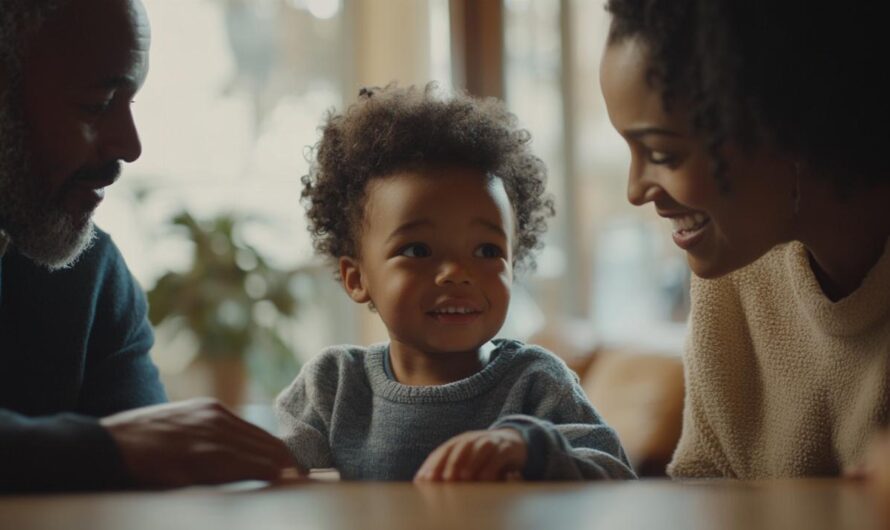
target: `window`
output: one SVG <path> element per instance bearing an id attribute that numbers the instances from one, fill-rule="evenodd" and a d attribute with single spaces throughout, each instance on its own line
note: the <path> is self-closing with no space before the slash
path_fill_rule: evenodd
<path id="1" fill-rule="evenodd" d="M 598 81 L 599 62 L 608 28 L 608 18 L 603 1 L 575 0 L 504 0 L 506 94 L 507 103 L 532 133 L 535 151 L 548 165 L 551 189 L 557 200 L 558 217 L 553 221 L 538 276 L 531 281 L 536 299 L 547 315 L 589 321 L 601 342 L 677 352 L 681 349 L 687 306 L 688 271 L 683 253 L 670 244 L 669 229 L 646 208 L 632 208 L 626 201 L 625 192 L 629 153 L 626 144 L 609 123 Z"/>
<path id="2" fill-rule="evenodd" d="M 195 242 L 172 219 L 186 211 L 211 238 L 212 253 L 233 245 L 235 266 L 243 272 L 243 291 L 256 299 L 220 305 L 212 316 L 229 325 L 249 321 L 275 330 L 283 346 L 303 361 L 330 343 L 367 341 L 380 335 L 369 322 L 377 317 L 346 299 L 329 271 L 314 257 L 300 204 L 301 178 L 308 170 L 307 148 L 318 141 L 318 125 L 327 110 L 353 100 L 361 85 L 424 83 L 435 75 L 450 84 L 450 49 L 447 0 L 339 1 L 333 0 L 144 0 L 153 28 L 151 70 L 144 89 L 137 95 L 134 113 L 143 143 L 143 157 L 128 167 L 95 216 L 98 225 L 111 233 L 140 283 L 150 292 L 164 274 L 195 272 Z M 157 327 L 158 341 L 153 353 L 172 399 L 213 393 L 211 370 L 199 369 L 208 356 L 200 331 L 190 333 L 180 312 Z M 267 353 L 275 347 L 266 342 L 224 356 L 243 360 L 253 381 L 246 399 L 266 402 L 295 376 L 297 367 Z M 298 271 L 286 289 L 296 301 L 296 316 L 281 315 L 272 301 L 263 299 L 271 281 L 257 273 L 257 255 L 275 271 Z M 227 222 L 235 224 L 230 238 L 221 227 Z M 238 340 L 228 339 L 234 349 L 241 348 Z M 246 374 L 228 375 L 237 380 Z"/>
<path id="3" fill-rule="evenodd" d="M 142 159 L 125 169 L 124 177 L 109 193 L 95 220 L 115 238 L 138 280 L 150 292 L 164 274 L 194 272 L 195 243 L 173 219 L 185 211 L 211 236 L 210 250 L 233 246 L 232 263 L 244 273 L 241 289 L 254 299 L 243 305 L 221 304 L 215 316 L 227 324 L 246 320 L 275 331 L 277 345 L 304 361 L 330 343 L 383 341 L 387 335 L 375 315 L 349 301 L 313 252 L 299 201 L 301 176 L 307 172 L 307 148 L 318 141 L 318 125 L 327 110 L 353 100 L 362 85 L 441 83 L 466 85 L 469 70 L 487 76 L 479 86 L 502 95 L 533 137 L 534 150 L 547 164 L 558 211 L 538 259 L 539 269 L 516 289 L 504 335 L 526 338 L 550 317 L 586 321 L 606 342 L 644 342 L 671 350 L 679 349 L 688 274 L 681 252 L 669 246 L 665 228 L 648 210 L 629 207 L 624 197 L 627 148 L 608 122 L 599 89 L 598 63 L 608 22 L 601 0 L 506 0 L 484 4 L 461 0 L 144 0 L 153 26 L 152 68 L 145 87 L 136 99 L 134 110 L 144 146 Z M 203 357 L 200 333 L 182 333 L 183 315 L 160 324 L 154 355 L 173 399 L 211 393 L 208 374 L 195 368 Z M 296 366 L 264 354 L 274 347 L 264 343 L 230 355 L 246 361 L 253 379 L 248 400 L 266 401 L 294 377 Z M 273 281 L 258 273 L 259 259 L 274 271 L 294 273 L 286 289 L 297 305 L 295 316 L 287 315 L 267 296 Z M 467 50 L 463 22 L 475 16 L 476 41 Z M 228 221 L 234 226 L 230 237 L 219 233 Z M 482 56 L 497 68 L 475 61 Z"/>

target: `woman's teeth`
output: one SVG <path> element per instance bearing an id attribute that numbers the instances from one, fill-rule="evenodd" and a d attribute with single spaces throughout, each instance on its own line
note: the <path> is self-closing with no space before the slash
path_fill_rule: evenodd
<path id="1" fill-rule="evenodd" d="M 700 229 L 709 221 L 709 217 L 702 213 L 695 213 L 684 216 L 674 217 L 671 220 L 675 232 L 683 232 L 694 231 Z"/>

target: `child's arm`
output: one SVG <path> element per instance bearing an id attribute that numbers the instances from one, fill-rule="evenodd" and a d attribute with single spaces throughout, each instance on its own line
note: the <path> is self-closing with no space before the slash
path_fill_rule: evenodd
<path id="1" fill-rule="evenodd" d="M 517 475 L 530 480 L 568 480 L 622 478 L 636 478 L 614 431 L 603 422 L 587 399 L 574 377 L 566 374 L 567 380 L 555 381 L 549 377 L 543 377 L 534 393 L 542 398 L 534 400 L 536 404 L 527 414 L 512 414 L 498 419 L 488 430 L 467 432 L 452 438 L 431 453 L 416 475 L 416 481 L 502 480 Z M 550 398 L 560 390 L 563 394 Z"/>
<path id="2" fill-rule="evenodd" d="M 534 361 L 528 365 L 519 378 L 511 401 L 522 403 L 519 407 L 505 409 L 505 415 L 497 419 L 489 429 L 511 428 L 519 432 L 527 445 L 528 457 L 522 470 L 522 477 L 533 480 L 627 479 L 636 477 L 615 431 L 605 423 L 588 399 L 576 374 L 551 353 L 531 345 L 527 354 Z"/>
<path id="3" fill-rule="evenodd" d="M 312 469 L 333 467 L 332 456 L 328 439 L 328 429 L 330 414 L 325 414 L 324 410 L 331 410 L 324 405 L 333 400 L 328 398 L 328 393 L 320 387 L 315 364 L 311 363 L 306 365 L 292 384 L 280 394 L 276 401 L 276 414 L 278 419 L 279 431 L 283 440 L 303 470 L 308 471 Z"/>
<path id="4" fill-rule="evenodd" d="M 564 401 L 561 410 L 553 410 L 553 414 L 517 415 L 506 416 L 495 423 L 490 429 L 510 428 L 519 432 L 527 447 L 528 457 L 522 469 L 522 477 L 532 480 L 623 479 L 636 477 L 632 470 L 615 431 L 603 423 L 590 404 L 582 397 Z"/>

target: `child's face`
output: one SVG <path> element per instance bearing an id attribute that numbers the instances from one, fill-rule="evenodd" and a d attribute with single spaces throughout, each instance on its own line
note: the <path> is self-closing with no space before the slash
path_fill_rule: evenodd
<path id="1" fill-rule="evenodd" d="M 466 169 L 437 169 L 403 172 L 369 181 L 364 220 L 359 243 L 360 259 L 340 258 L 340 268 L 346 290 L 356 302 L 372 302 L 387 327 L 392 343 L 424 353 L 469 352 L 490 340 L 502 326 L 508 307 L 512 278 L 513 212 L 502 182 L 497 178 L 488 179 L 481 171 Z"/>

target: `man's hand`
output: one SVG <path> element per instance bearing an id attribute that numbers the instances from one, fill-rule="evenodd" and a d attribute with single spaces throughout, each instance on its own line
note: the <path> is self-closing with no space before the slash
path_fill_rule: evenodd
<path id="1" fill-rule="evenodd" d="M 261 429 L 241 419 L 217 401 L 209 399 L 197 399 L 188 401 L 147 407 L 119 413 L 102 419 L 100 423 L 109 432 L 119 448 L 125 467 L 138 487 L 178 487 L 196 484 L 216 484 L 242 480 L 278 480 L 283 469 L 295 467 L 295 462 L 283 442 Z"/>
<path id="2" fill-rule="evenodd" d="M 488 481 L 505 480 L 519 474 L 527 461 L 527 446 L 519 432 L 510 428 L 492 430 L 467 432 L 454 437 L 441 445 L 430 454 L 415 476 L 415 481 Z"/>

